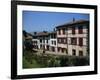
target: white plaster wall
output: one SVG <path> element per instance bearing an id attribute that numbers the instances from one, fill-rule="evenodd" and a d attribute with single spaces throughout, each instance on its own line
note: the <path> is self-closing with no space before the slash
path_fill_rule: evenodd
<path id="1" fill-rule="evenodd" d="M 68 55 L 72 55 L 72 49 L 75 49 L 76 51 L 76 56 L 79 56 L 79 52 L 80 50 L 83 51 L 83 56 L 86 56 L 87 54 L 87 47 L 85 46 L 79 47 L 81 46 L 72 45 L 68 45 Z"/>
<path id="2" fill-rule="evenodd" d="M 50 41 L 49 45 L 50 43 L 50 47 L 51 46 L 57 47 L 57 39 L 52 39 L 51 37 Z M 56 45 L 52 44 L 52 41 L 56 41 Z"/>

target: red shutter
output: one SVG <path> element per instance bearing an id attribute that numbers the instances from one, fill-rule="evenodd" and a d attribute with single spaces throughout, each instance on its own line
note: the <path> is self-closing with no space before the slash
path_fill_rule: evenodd
<path id="1" fill-rule="evenodd" d="M 72 28 L 72 34 L 75 34 L 75 28 Z"/>
<path id="2" fill-rule="evenodd" d="M 65 29 L 61 30 L 63 31 L 63 34 L 65 34 Z"/>
<path id="3" fill-rule="evenodd" d="M 81 34 L 83 33 L 83 29 L 80 29 L 78 30 L 80 35 Z"/>
<path id="4" fill-rule="evenodd" d="M 71 44 L 73 45 L 77 45 L 77 38 L 71 38 Z"/>
<path id="5" fill-rule="evenodd" d="M 59 32 L 58 30 L 60 36 L 61 33 L 59 28 Z"/>
<path id="6" fill-rule="evenodd" d="M 79 46 L 83 46 L 83 38 L 79 38 Z"/>
<path id="7" fill-rule="evenodd" d="M 78 31 L 79 34 L 82 34 L 83 32 L 83 26 L 79 26 Z"/>

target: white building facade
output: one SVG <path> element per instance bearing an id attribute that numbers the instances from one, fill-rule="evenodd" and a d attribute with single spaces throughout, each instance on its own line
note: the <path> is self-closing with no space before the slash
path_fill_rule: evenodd
<path id="1" fill-rule="evenodd" d="M 50 40 L 50 45 L 49 43 L 50 47 L 50 51 L 57 53 L 57 41 L 56 32 L 51 32 L 50 34 L 49 32 Z"/>

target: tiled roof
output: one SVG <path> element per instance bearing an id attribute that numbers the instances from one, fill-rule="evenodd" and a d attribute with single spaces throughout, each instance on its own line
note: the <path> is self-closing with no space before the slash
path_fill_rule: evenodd
<path id="1" fill-rule="evenodd" d="M 63 27 L 67 26 L 65 27 L 77 24 L 88 23 L 90 21 L 86 20 L 75 20 L 77 21 L 72 21 L 58 26 L 55 28 L 59 28 Z"/>
<path id="2" fill-rule="evenodd" d="M 48 34 L 56 34 L 56 31 L 53 31 Z"/>
<path id="3" fill-rule="evenodd" d="M 51 31 L 53 32 L 39 32 L 35 34 L 33 34 L 33 37 L 43 36 L 47 36 L 51 34 L 56 34 L 56 31 Z"/>
<path id="4" fill-rule="evenodd" d="M 47 32 L 39 32 L 34 35 L 32 36 L 48 36 L 50 34 Z"/>

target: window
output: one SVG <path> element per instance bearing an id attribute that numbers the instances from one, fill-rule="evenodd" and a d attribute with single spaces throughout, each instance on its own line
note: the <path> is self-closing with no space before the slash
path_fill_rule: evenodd
<path id="1" fill-rule="evenodd" d="M 47 42 L 48 44 L 48 39 Z"/>
<path id="2" fill-rule="evenodd" d="M 52 43 L 53 45 L 53 40 Z"/>
<path id="3" fill-rule="evenodd" d="M 62 53 L 64 53 L 64 48 L 62 48 Z"/>
<path id="4" fill-rule="evenodd" d="M 53 52 L 55 52 L 55 47 L 51 47 Z"/>
<path id="5" fill-rule="evenodd" d="M 71 38 L 71 44 L 73 45 L 77 45 L 77 38 Z"/>
<path id="6" fill-rule="evenodd" d="M 58 39 L 58 43 L 61 43 L 61 39 L 59 37 Z"/>
<path id="7" fill-rule="evenodd" d="M 58 52 L 60 52 L 60 47 L 58 47 Z"/>
<path id="8" fill-rule="evenodd" d="M 51 38 L 53 38 L 53 34 L 51 34 Z"/>
<path id="9" fill-rule="evenodd" d="M 36 49 L 38 49 L 38 46 L 36 44 Z"/>
<path id="10" fill-rule="evenodd" d="M 41 44 L 42 43 L 42 39 L 40 39 Z"/>
<path id="11" fill-rule="evenodd" d="M 54 41 L 54 45 L 56 45 L 56 41 Z"/>
<path id="12" fill-rule="evenodd" d="M 80 26 L 78 29 L 78 33 L 81 34 L 83 33 L 83 26 Z"/>
<path id="13" fill-rule="evenodd" d="M 57 41 L 58 39 L 58 43 L 67 44 L 67 38 L 58 38 Z"/>
<path id="14" fill-rule="evenodd" d="M 47 50 L 49 50 L 49 45 L 47 45 Z"/>
<path id="15" fill-rule="evenodd" d="M 63 34 L 65 34 L 65 29 L 62 29 Z"/>
<path id="16" fill-rule="evenodd" d="M 64 39 L 64 43 L 66 43 L 66 39 Z"/>
<path id="17" fill-rule="evenodd" d="M 42 45 L 40 45 L 40 48 L 42 48 Z"/>
<path id="18" fill-rule="evenodd" d="M 83 38 L 79 38 L 79 46 L 83 46 Z"/>
<path id="19" fill-rule="evenodd" d="M 79 51 L 79 56 L 83 56 L 83 51 Z"/>
<path id="20" fill-rule="evenodd" d="M 75 34 L 75 28 L 73 26 L 72 30 L 72 34 Z"/>
<path id="21" fill-rule="evenodd" d="M 54 34 L 54 38 L 56 38 L 56 34 Z"/>
<path id="22" fill-rule="evenodd" d="M 59 42 L 59 37 L 57 40 L 58 44 Z"/>
<path id="23" fill-rule="evenodd" d="M 67 44 L 67 38 L 64 38 L 63 42 L 65 43 L 63 44 Z"/>
<path id="24" fill-rule="evenodd" d="M 76 56 L 74 55 L 76 55 L 76 50 L 74 48 L 72 51 L 72 55 Z"/>
<path id="25" fill-rule="evenodd" d="M 61 34 L 60 30 L 59 28 L 58 32 L 59 36 Z"/>
<path id="26" fill-rule="evenodd" d="M 45 40 L 43 40 L 43 43 L 45 43 Z"/>
<path id="27" fill-rule="evenodd" d="M 64 39 L 62 37 L 61 42 L 62 43 L 64 43 Z"/>
<path id="28" fill-rule="evenodd" d="M 51 38 L 56 38 L 56 34 L 51 34 Z"/>

